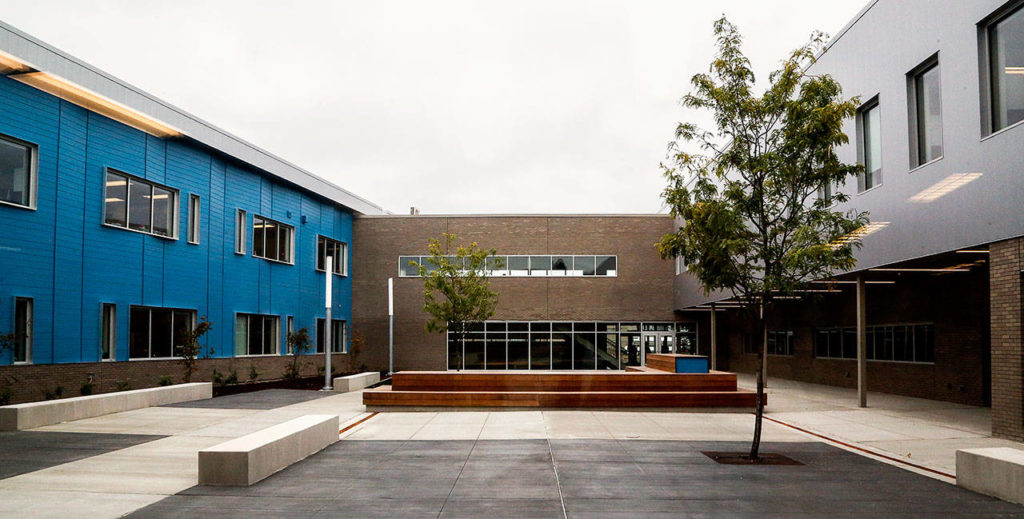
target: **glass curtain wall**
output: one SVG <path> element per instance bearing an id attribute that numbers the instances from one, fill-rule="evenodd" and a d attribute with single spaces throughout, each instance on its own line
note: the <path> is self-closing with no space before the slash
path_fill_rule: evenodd
<path id="1" fill-rule="evenodd" d="M 696 323 L 643 323 L 593 322 L 521 322 L 489 321 L 468 324 L 465 338 L 461 344 L 454 333 L 448 333 L 448 369 L 491 370 L 619 370 L 629 366 L 639 366 L 642 362 L 642 331 L 660 331 L 658 350 L 673 354 L 672 338 L 677 338 L 680 353 L 696 353 Z"/>

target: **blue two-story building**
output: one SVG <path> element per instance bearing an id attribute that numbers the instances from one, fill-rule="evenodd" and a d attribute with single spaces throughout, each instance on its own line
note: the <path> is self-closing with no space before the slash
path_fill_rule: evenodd
<path id="1" fill-rule="evenodd" d="M 305 327 L 320 346 L 325 310 L 325 258 L 334 256 L 333 309 L 334 352 L 347 351 L 352 297 L 348 266 L 354 213 L 380 214 L 380 208 L 0 22 L 0 334 L 13 333 L 13 343 L 0 354 L 0 365 L 128 362 L 175 358 L 182 335 L 203 318 L 214 324 L 204 341 L 206 357 L 279 357 L 287 353 L 287 332 Z M 144 367 L 127 367 L 107 378 L 127 378 Z M 17 371 L 6 371 L 7 377 L 22 378 Z M 89 377 L 105 365 L 92 365 Z"/>

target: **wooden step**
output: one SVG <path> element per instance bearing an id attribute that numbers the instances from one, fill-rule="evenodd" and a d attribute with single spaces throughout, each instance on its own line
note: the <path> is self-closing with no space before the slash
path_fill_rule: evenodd
<path id="1" fill-rule="evenodd" d="M 367 407 L 381 406 L 424 407 L 512 407 L 535 408 L 639 408 L 734 407 L 753 408 L 756 404 L 756 394 L 747 390 L 731 391 L 708 391 L 692 392 L 688 391 L 644 392 L 564 392 L 536 391 L 514 392 L 478 391 L 404 391 L 382 387 L 364 391 L 363 402 Z"/>
<path id="2" fill-rule="evenodd" d="M 392 386 L 395 391 L 491 392 L 664 392 L 735 391 L 737 387 L 735 373 L 715 372 L 703 374 L 677 374 L 654 371 L 648 372 L 569 372 L 473 371 L 445 372 L 400 372 L 393 375 Z"/>

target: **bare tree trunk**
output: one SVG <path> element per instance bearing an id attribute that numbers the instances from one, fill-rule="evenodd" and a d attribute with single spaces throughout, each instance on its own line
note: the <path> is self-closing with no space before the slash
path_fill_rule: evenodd
<path id="1" fill-rule="evenodd" d="M 763 418 L 764 402 L 764 383 L 763 376 L 766 360 L 763 347 L 758 347 L 757 393 L 754 435 L 749 456 L 749 459 L 754 460 L 758 459 L 761 436 Z M 765 337 L 765 322 L 762 305 L 756 319 L 757 327 L 756 325 L 757 337 Z"/>

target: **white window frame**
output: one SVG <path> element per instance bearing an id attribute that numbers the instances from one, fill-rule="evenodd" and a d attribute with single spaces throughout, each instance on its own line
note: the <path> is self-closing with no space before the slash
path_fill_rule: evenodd
<path id="1" fill-rule="evenodd" d="M 174 314 L 177 312 L 184 312 L 189 314 L 189 329 L 194 330 L 197 324 L 197 311 L 193 309 L 173 307 L 167 307 L 143 305 L 129 305 L 129 336 L 128 353 L 130 361 L 162 360 L 169 359 L 179 359 L 182 357 L 174 355 L 175 344 L 173 344 L 174 322 Z M 152 314 L 154 310 L 161 310 L 171 312 L 171 325 L 170 327 L 172 336 L 171 355 L 167 357 L 156 357 L 152 356 Z M 131 309 L 143 309 L 147 311 L 148 340 L 147 351 L 148 355 L 145 357 L 132 357 L 131 330 Z"/>
<path id="2" fill-rule="evenodd" d="M 332 318 L 331 323 L 332 327 L 331 332 L 331 342 L 332 354 L 349 354 L 348 339 L 348 321 L 343 319 L 336 319 Z M 316 322 L 315 337 L 313 346 L 315 353 L 324 353 L 320 348 L 321 339 L 320 330 L 320 323 L 324 322 L 326 327 L 325 317 L 317 317 Z M 339 323 L 342 331 L 341 336 L 341 341 L 338 340 L 333 327 Z M 338 349 L 339 344 L 341 348 Z"/>
<path id="3" fill-rule="evenodd" d="M 14 298 L 13 313 L 13 318 L 14 328 L 17 329 L 17 309 L 19 302 L 25 302 L 26 306 L 24 347 L 24 358 L 21 360 L 17 360 L 16 345 L 11 357 L 13 364 L 33 364 L 34 322 L 34 299 L 30 297 L 23 297 L 17 296 Z M 19 340 L 16 336 L 15 341 Z"/>
<path id="4" fill-rule="evenodd" d="M 536 277 L 541 278 L 554 277 L 592 278 L 601 279 L 614 278 L 618 277 L 619 257 L 614 254 L 496 254 L 487 258 L 501 258 L 505 268 L 501 270 L 485 270 L 487 277 Z M 584 258 L 594 258 L 594 274 L 584 275 L 581 270 L 562 270 L 552 268 L 548 270 L 536 272 L 528 270 L 509 270 L 508 258 L 514 258 L 548 257 L 553 268 L 554 259 L 559 257 Z M 417 274 L 413 275 L 403 274 L 402 269 L 403 260 L 411 258 L 419 263 L 424 261 L 431 256 L 406 254 L 398 256 L 398 278 L 410 278 L 421 277 Z M 598 264 L 597 257 L 611 257 L 615 259 L 615 270 L 609 270 L 609 274 L 597 275 Z"/>
<path id="5" fill-rule="evenodd" d="M 246 255 L 247 245 L 248 220 L 246 211 L 242 209 L 236 209 L 235 222 L 236 227 L 235 234 L 235 255 Z"/>
<path id="6" fill-rule="evenodd" d="M 281 350 L 280 323 L 280 316 L 271 314 L 261 314 L 253 313 L 239 312 L 235 314 L 234 325 L 236 327 L 234 337 L 235 343 L 232 350 L 235 357 L 258 357 L 275 356 L 280 355 Z M 254 317 L 260 318 L 263 323 L 262 328 L 264 337 L 267 337 L 266 328 L 266 321 L 268 318 L 272 320 L 274 329 L 271 335 L 273 338 L 272 351 L 268 353 L 249 353 L 249 320 Z M 239 353 L 237 343 L 239 330 L 238 329 L 240 317 L 245 319 L 244 335 L 245 345 L 245 353 Z"/>
<path id="7" fill-rule="evenodd" d="M 188 216 L 188 243 L 197 245 L 200 243 L 201 221 L 201 197 L 197 194 L 189 193 Z"/>
<path id="8" fill-rule="evenodd" d="M 179 229 L 178 220 L 180 193 L 177 189 L 142 178 L 107 166 L 104 170 L 103 180 L 104 202 L 102 210 L 101 223 L 105 227 L 143 234 L 169 240 L 177 240 Z M 156 197 L 150 196 L 150 231 L 132 229 L 130 220 L 131 200 L 131 182 L 148 185 L 151 189 L 156 188 L 167 190 L 171 195 L 171 199 L 168 203 L 171 210 L 169 218 L 170 235 L 155 233 L 153 224 L 155 216 L 154 208 Z M 106 222 L 107 178 L 109 174 L 125 177 L 126 181 L 125 218 L 125 226 Z"/>
<path id="9" fill-rule="evenodd" d="M 320 248 L 320 243 L 322 239 L 326 244 L 332 242 L 339 244 L 340 253 L 340 257 L 334 257 L 334 266 L 335 268 L 334 275 L 345 277 L 348 276 L 348 243 L 322 235 L 317 235 L 315 269 L 318 272 L 325 272 L 325 268 L 321 268 L 321 263 L 326 263 L 326 246 L 323 255 L 321 255 Z"/>
<path id="10" fill-rule="evenodd" d="M 24 205 L 6 201 L 0 200 L 0 205 L 30 210 L 37 210 L 38 174 L 38 145 L 33 143 L 4 134 L 0 134 L 0 139 L 14 144 L 27 147 L 30 151 L 29 180 L 29 205 Z"/>
<path id="11" fill-rule="evenodd" d="M 117 305 L 114 303 L 101 303 L 101 329 L 99 356 L 100 361 L 112 361 L 116 360 L 117 331 Z M 103 352 L 106 346 L 108 353 L 105 357 Z"/>

